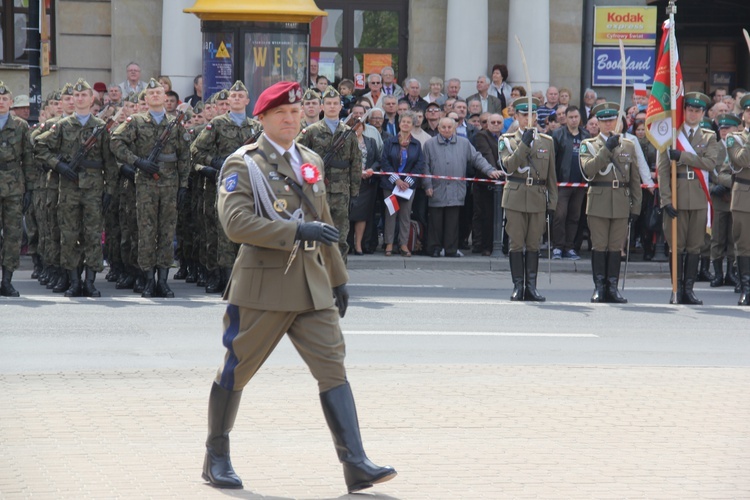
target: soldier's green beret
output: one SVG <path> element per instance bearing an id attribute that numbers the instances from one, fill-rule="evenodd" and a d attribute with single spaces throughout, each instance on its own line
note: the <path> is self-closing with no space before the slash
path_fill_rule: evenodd
<path id="1" fill-rule="evenodd" d="M 699 125 L 701 128 L 706 129 L 713 130 L 713 125 L 711 121 L 708 117 L 704 117 L 701 121 Z"/>
<path id="2" fill-rule="evenodd" d="M 591 111 L 593 115 L 595 115 L 598 120 L 612 120 L 616 119 L 619 113 L 620 109 L 619 104 L 611 102 L 604 102 L 594 106 Z"/>
<path id="3" fill-rule="evenodd" d="M 524 114 L 528 114 L 528 97 L 520 97 L 515 100 L 513 104 L 515 111 Z M 532 112 L 536 112 L 541 104 L 538 98 L 531 97 L 532 105 Z"/>
<path id="4" fill-rule="evenodd" d="M 124 100 L 124 101 L 136 104 L 138 103 L 138 99 L 139 95 L 134 92 L 132 93 L 130 93 Z"/>
<path id="5" fill-rule="evenodd" d="M 74 85 L 73 87 L 75 91 L 80 92 L 87 90 L 92 90 L 92 87 L 82 78 L 80 78 Z"/>
<path id="6" fill-rule="evenodd" d="M 217 92 L 215 96 L 215 101 L 223 101 L 228 100 L 229 96 L 229 91 L 227 90 L 222 90 L 218 92 Z"/>
<path id="7" fill-rule="evenodd" d="M 4 95 L 9 94 L 11 93 L 9 89 L 5 86 L 4 82 L 0 81 L 0 95 Z"/>
<path id="8" fill-rule="evenodd" d="M 750 93 L 745 94 L 740 100 L 740 108 L 742 109 L 746 109 L 750 108 Z"/>
<path id="9" fill-rule="evenodd" d="M 711 99 L 706 95 L 700 92 L 690 92 L 685 94 L 684 101 L 685 106 L 688 106 L 696 108 L 706 109 L 711 103 Z"/>
<path id="10" fill-rule="evenodd" d="M 738 127 L 741 125 L 741 121 L 739 117 L 735 115 L 730 113 L 721 114 L 716 117 L 716 121 L 720 128 Z"/>
<path id="11" fill-rule="evenodd" d="M 157 81 L 156 79 L 152 78 L 151 78 L 147 84 L 145 89 L 150 89 L 163 88 L 162 84 Z"/>
<path id="12" fill-rule="evenodd" d="M 307 101 L 316 100 L 320 101 L 321 97 L 319 93 L 314 89 L 310 88 L 308 88 L 305 92 L 303 96 L 303 101 Z"/>
<path id="13" fill-rule="evenodd" d="M 232 86 L 229 90 L 232 91 L 236 91 L 234 92 L 241 91 L 248 92 L 248 90 L 244 84 L 241 80 L 237 80 Z"/>
<path id="14" fill-rule="evenodd" d="M 340 98 L 340 95 L 338 91 L 332 86 L 328 86 L 325 90 L 322 95 L 322 99 L 329 98 Z"/>
<path id="15" fill-rule="evenodd" d="M 74 88 L 73 90 L 73 85 L 69 83 L 66 83 L 61 90 L 61 96 L 67 95 L 72 96 L 73 94 Z"/>

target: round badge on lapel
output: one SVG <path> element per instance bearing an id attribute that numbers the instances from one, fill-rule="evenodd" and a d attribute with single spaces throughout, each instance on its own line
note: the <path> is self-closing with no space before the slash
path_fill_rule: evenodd
<path id="1" fill-rule="evenodd" d="M 287 209 L 287 204 L 286 200 L 282 199 L 276 199 L 273 204 L 274 209 L 278 212 L 282 212 Z"/>
<path id="2" fill-rule="evenodd" d="M 317 183 L 316 185 L 315 183 L 312 187 L 313 192 L 317 193 L 319 190 Z"/>

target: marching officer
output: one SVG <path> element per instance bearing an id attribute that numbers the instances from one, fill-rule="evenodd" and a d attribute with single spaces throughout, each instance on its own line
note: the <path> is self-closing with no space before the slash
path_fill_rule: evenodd
<path id="1" fill-rule="evenodd" d="M 548 135 L 537 132 L 535 128 L 536 111 L 540 105 L 539 99 L 532 98 L 532 109 L 529 115 L 528 99 L 517 99 L 515 107 L 519 128 L 515 133 L 503 135 L 498 143 L 500 167 L 506 175 L 506 183 L 503 190 L 502 205 L 506 214 L 506 231 L 509 237 L 509 258 L 514 289 L 510 299 L 514 301 L 546 301 L 536 289 L 538 270 L 540 240 L 545 230 L 545 217 L 553 218 L 558 196 L 555 166 L 555 155 L 553 139 Z"/>
<path id="2" fill-rule="evenodd" d="M 642 192 L 635 148 L 633 141 L 613 133 L 617 123 L 620 109 L 618 104 L 606 102 L 592 107 L 592 114 L 597 118 L 600 132 L 598 136 L 584 140 L 580 147 L 579 161 L 582 174 L 588 183 L 587 204 L 586 210 L 592 243 L 592 271 L 595 288 L 591 302 L 628 303 L 617 290 L 621 263 L 621 248 L 628 235 L 628 225 L 634 223 L 640 213 Z"/>
<path id="3" fill-rule="evenodd" d="M 711 172 L 721 164 L 721 147 L 714 132 L 701 127 L 701 123 L 710 100 L 707 95 L 697 92 L 690 92 L 684 96 L 684 123 L 678 133 L 682 132 L 687 140 L 684 151 L 669 148 L 668 154 L 659 154 L 657 158 L 657 169 L 661 200 L 660 204 L 664 210 L 663 229 L 671 251 L 677 251 L 677 271 L 677 287 L 675 300 L 670 299 L 670 303 L 689 304 L 703 304 L 695 295 L 693 289 L 697 277 L 701 250 L 706 232 L 708 201 L 711 195 L 703 187 L 703 171 Z M 676 188 L 671 185 L 671 159 L 677 162 L 677 208 L 672 205 L 672 189 Z M 677 241 L 673 243 L 671 227 L 673 218 L 677 218 Z"/>
<path id="4" fill-rule="evenodd" d="M 158 157 L 153 162 L 148 159 L 157 141 L 173 120 L 166 116 L 164 88 L 152 77 L 145 89 L 148 112 L 131 115 L 126 121 L 117 128 L 111 139 L 111 149 L 120 162 L 134 166 L 137 170 L 135 177 L 137 218 L 138 222 L 138 264 L 148 278 L 141 296 L 173 298 L 174 294 L 167 283 L 169 269 L 173 262 L 172 246 L 177 218 L 177 205 L 181 205 L 186 193 L 189 168 L 189 147 L 183 137 L 184 131 L 179 125 L 173 127 Z"/>
<path id="5" fill-rule="evenodd" d="M 61 237 L 61 266 L 68 273 L 70 286 L 65 292 L 65 297 L 100 297 L 101 293 L 94 286 L 96 273 L 103 271 L 103 259 L 101 241 L 103 226 L 103 213 L 108 207 L 111 201 L 118 173 L 116 164 L 109 147 L 109 137 L 105 122 L 91 114 L 90 109 L 94 99 L 92 87 L 84 79 L 79 79 L 73 87 L 75 114 L 56 123 L 38 137 L 35 146 L 37 157 L 60 175 L 58 211 Z M 86 142 L 104 128 L 77 165 L 69 164 Z M 85 269 L 85 282 L 81 284 L 81 262 Z"/>
<path id="6" fill-rule="evenodd" d="M 725 159 L 720 166 L 710 173 L 710 189 L 713 213 L 710 256 L 714 269 L 714 276 L 710 284 L 711 287 L 730 286 L 734 287 L 738 284 L 733 271 L 735 259 L 735 247 L 732 232 L 731 196 L 732 190 L 732 175 L 728 152 L 726 152 L 727 138 L 736 132 L 741 123 L 739 117 L 733 114 L 720 114 L 716 119 L 720 135 L 720 142 L 726 153 L 721 157 Z M 727 261 L 726 276 L 723 271 L 723 263 L 725 256 Z"/>
<path id="7" fill-rule="evenodd" d="M 350 199 L 358 196 L 361 177 L 361 169 L 362 157 L 355 134 L 351 133 L 342 146 L 325 166 L 325 179 L 327 190 L 328 202 L 335 226 L 340 232 L 339 248 L 346 262 L 349 247 L 347 241 L 349 226 L 349 213 Z M 302 130 L 298 138 L 298 143 L 310 148 L 323 158 L 331 149 L 334 142 L 350 128 L 340 120 L 339 115 L 342 107 L 340 95 L 333 87 L 329 86 L 322 95 L 324 119 Z"/>
<path id="8" fill-rule="evenodd" d="M 219 172 L 227 157 L 233 153 L 261 129 L 260 123 L 246 115 L 246 109 L 250 101 L 247 89 L 242 81 L 237 80 L 228 92 L 229 112 L 213 118 L 191 145 L 192 162 L 203 166 L 198 172 L 205 177 L 206 194 L 205 216 L 214 230 L 212 235 L 215 239 L 208 247 L 216 253 L 209 261 L 217 266 L 209 269 L 210 275 L 206 285 L 206 293 L 221 293 L 225 287 L 237 252 L 237 246 L 229 240 L 223 232 L 215 229 L 219 226 L 216 210 L 216 184 Z"/>
<path id="9" fill-rule="evenodd" d="M 30 128 L 25 120 L 10 114 L 13 98 L 11 91 L 0 80 L 0 228 L 2 235 L 0 250 L 0 264 L 2 268 L 2 279 L 0 283 L 0 296 L 11 297 L 19 297 L 19 293 L 12 285 L 13 272 L 19 267 L 22 235 L 22 222 L 23 212 L 29 208 L 33 195 L 34 169 L 30 138 Z"/>
<path id="10" fill-rule="evenodd" d="M 228 352 L 209 393 L 208 434 L 202 477 L 216 487 L 242 489 L 242 482 L 231 465 L 228 435 L 234 424 L 243 388 L 257 372 L 284 334 L 288 335 L 317 381 L 324 414 L 343 468 L 348 491 L 355 492 L 393 478 L 397 474 L 393 468 L 376 466 L 366 457 L 362 444 L 353 396 L 344 367 L 345 346 L 339 323 L 346 311 L 348 300 L 346 268 L 340 253 L 331 245 L 339 241 L 339 231 L 334 227 L 327 202 L 322 160 L 316 153 L 294 141 L 299 130 L 301 90 L 296 82 L 283 81 L 269 87 L 259 96 L 253 113 L 264 127 L 264 133 L 256 143 L 241 148 L 226 160 L 219 178 L 218 213 L 223 229 L 231 240 L 241 245 L 224 298 L 229 302 L 224 319 L 224 343 Z"/>
<path id="11" fill-rule="evenodd" d="M 750 93 L 740 100 L 740 106 L 743 111 L 743 117 L 744 129 L 727 137 L 727 147 L 734 180 L 732 188 L 731 208 L 732 216 L 732 231 L 736 247 L 736 255 L 740 278 L 740 287 L 741 295 L 737 305 L 750 306 Z"/>

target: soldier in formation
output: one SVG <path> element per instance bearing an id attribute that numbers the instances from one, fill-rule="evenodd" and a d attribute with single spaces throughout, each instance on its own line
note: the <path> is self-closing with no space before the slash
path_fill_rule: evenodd
<path id="1" fill-rule="evenodd" d="M 737 264 L 740 278 L 739 289 L 741 294 L 737 305 L 746 306 L 750 305 L 750 93 L 740 100 L 740 106 L 743 111 L 743 129 L 728 136 L 726 141 L 733 179 L 730 209 L 732 214 L 732 234 L 734 239 Z"/>

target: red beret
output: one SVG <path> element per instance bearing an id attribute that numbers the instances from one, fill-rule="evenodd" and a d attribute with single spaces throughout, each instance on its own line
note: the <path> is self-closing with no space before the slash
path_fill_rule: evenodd
<path id="1" fill-rule="evenodd" d="M 94 90 L 98 92 L 105 92 L 107 91 L 107 87 L 105 83 L 101 82 L 96 82 L 93 87 Z"/>
<path id="2" fill-rule="evenodd" d="M 265 89 L 259 96 L 254 108 L 253 115 L 257 116 L 273 108 L 283 105 L 296 103 L 302 101 L 302 91 L 298 82 L 288 81 L 281 81 Z"/>

